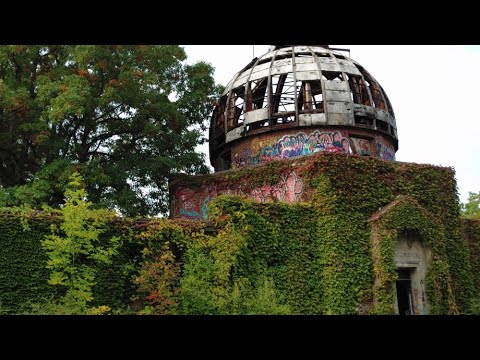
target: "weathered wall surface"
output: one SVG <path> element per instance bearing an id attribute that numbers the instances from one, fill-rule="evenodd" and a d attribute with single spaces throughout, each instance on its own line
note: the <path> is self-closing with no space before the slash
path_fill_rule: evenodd
<path id="1" fill-rule="evenodd" d="M 247 166 L 268 164 L 274 161 L 296 158 L 295 162 L 302 163 L 301 155 L 310 155 L 318 153 L 342 153 L 363 156 L 372 156 L 387 160 L 394 160 L 395 153 L 393 145 L 386 139 L 379 135 L 374 138 L 367 138 L 368 133 L 343 131 L 332 130 L 322 131 L 311 128 L 311 131 L 301 132 L 291 136 L 288 131 L 272 133 L 245 141 L 232 149 L 232 163 L 234 169 L 244 169 L 248 171 Z M 170 207 L 171 217 L 198 220 L 208 220 L 207 209 L 208 203 L 216 197 L 222 195 L 239 195 L 246 198 L 252 198 L 259 202 L 276 201 L 291 203 L 310 200 L 310 196 L 301 174 L 293 167 L 291 171 L 274 177 L 278 179 L 264 182 L 261 177 L 265 175 L 259 170 L 256 185 L 244 177 L 236 181 L 223 181 L 229 177 L 229 172 L 223 172 L 218 175 L 214 174 L 209 177 L 198 177 L 199 181 L 192 186 L 191 180 L 174 182 L 170 189 Z"/>
<path id="2" fill-rule="evenodd" d="M 425 281 L 428 269 L 430 265 L 432 257 L 432 253 L 430 249 L 422 243 L 421 239 L 417 237 L 413 239 L 403 236 L 399 236 L 398 240 L 395 246 L 395 256 L 396 268 L 401 269 L 411 269 L 411 280 L 413 304 L 413 310 L 416 315 L 425 315 L 429 313 L 428 303 L 426 297 Z M 396 309 L 396 313 L 398 313 L 398 306 Z"/>
<path id="3" fill-rule="evenodd" d="M 380 135 L 374 137 L 367 131 L 332 128 L 305 128 L 300 131 L 296 128 L 272 133 L 261 134 L 243 141 L 232 147 L 231 157 L 232 167 L 236 168 L 269 162 L 273 160 L 287 159 L 299 156 L 317 153 L 342 153 L 376 157 L 386 160 L 395 160 L 395 153 L 394 146 L 391 141 Z"/>
<path id="4" fill-rule="evenodd" d="M 171 206 L 172 217 L 199 220 L 207 220 L 208 203 L 216 197 L 220 195 L 238 195 L 248 198 L 252 198 L 259 202 L 274 201 L 279 201 L 292 203 L 301 201 L 304 193 L 304 185 L 303 181 L 294 170 L 291 173 L 281 176 L 279 181 L 271 186 L 267 184 L 251 188 L 246 183 L 228 186 L 212 184 L 206 186 L 201 189 L 195 189 L 179 187 L 174 191 Z"/>

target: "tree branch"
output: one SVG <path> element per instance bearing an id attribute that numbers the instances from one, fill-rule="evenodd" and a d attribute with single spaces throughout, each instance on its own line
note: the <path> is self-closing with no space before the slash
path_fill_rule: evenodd
<path id="1" fill-rule="evenodd" d="M 95 118 L 94 121 L 96 121 L 107 115 L 109 115 L 113 112 L 114 112 L 123 105 L 125 104 L 120 104 L 116 106 L 108 112 L 106 112 Z M 96 122 L 98 123 L 102 123 L 106 121 L 104 120 L 100 122 Z"/>

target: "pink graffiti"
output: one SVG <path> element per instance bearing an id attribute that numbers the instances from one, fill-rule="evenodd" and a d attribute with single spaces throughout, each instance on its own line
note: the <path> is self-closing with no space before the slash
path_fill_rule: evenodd
<path id="1" fill-rule="evenodd" d="M 272 200 L 287 202 L 291 203 L 300 201 L 301 196 L 303 192 L 303 181 L 296 175 L 297 174 L 293 172 L 286 176 L 283 176 L 279 183 L 273 186 L 267 185 L 257 188 L 252 190 L 249 197 L 253 198 L 259 202 L 264 202 Z"/>
<path id="2" fill-rule="evenodd" d="M 287 177 L 286 177 L 284 181 L 286 190 L 286 196 L 285 201 L 292 203 L 295 202 L 299 202 L 302 194 L 303 192 L 303 181 L 299 178 L 297 176 L 295 172 L 293 172 Z"/>
<path id="3" fill-rule="evenodd" d="M 197 192 L 186 188 L 182 188 L 177 191 L 172 202 L 172 211 L 173 217 L 199 220 L 202 219 L 207 220 L 207 210 L 208 204 L 211 200 L 220 195 L 239 195 L 246 198 L 253 198 L 256 202 L 279 201 L 291 203 L 299 202 L 303 193 L 304 187 L 303 181 L 294 171 L 289 174 L 282 176 L 278 184 L 272 185 L 265 185 L 257 187 L 246 193 L 241 185 L 237 187 L 222 188 L 214 185 Z"/>

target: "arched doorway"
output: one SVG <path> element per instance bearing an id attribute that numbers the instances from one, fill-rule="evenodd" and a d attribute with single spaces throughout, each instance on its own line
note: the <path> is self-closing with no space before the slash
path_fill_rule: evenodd
<path id="1" fill-rule="evenodd" d="M 424 315 L 429 313 L 429 306 L 426 298 L 425 285 L 425 278 L 432 256 L 431 250 L 422 242 L 418 232 L 410 230 L 399 231 L 397 242 L 395 246 L 395 264 L 398 276 L 395 286 L 395 310 L 398 315 Z"/>

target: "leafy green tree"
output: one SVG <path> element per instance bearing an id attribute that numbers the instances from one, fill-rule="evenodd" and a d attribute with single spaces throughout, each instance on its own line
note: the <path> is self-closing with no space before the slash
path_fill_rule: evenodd
<path id="1" fill-rule="evenodd" d="M 213 81 L 213 68 L 208 64 L 201 62 L 191 65 L 185 64 L 186 52 L 177 45 L 153 46 L 73 46 L 69 45 L 41 46 L 23 46 L 0 46 L 0 206 L 11 206 L 28 203 L 34 205 L 45 203 L 55 207 L 63 202 L 63 192 L 69 176 L 74 171 L 79 171 L 86 183 L 90 199 L 98 206 L 115 207 L 127 215 L 146 215 L 167 212 L 168 180 L 173 174 L 206 172 L 203 155 L 195 152 L 195 147 L 206 140 L 202 136 L 206 120 L 220 89 Z"/>
<path id="2" fill-rule="evenodd" d="M 105 244 L 100 243 L 100 235 L 107 230 L 106 220 L 115 216 L 114 212 L 104 209 L 91 209 L 92 203 L 85 201 L 87 195 L 79 173 L 75 172 L 70 178 L 65 194 L 65 203 L 61 210 L 62 216 L 62 222 L 60 230 L 53 226 L 52 233 L 46 237 L 42 244 L 48 255 L 47 268 L 51 269 L 50 284 L 65 290 L 61 300 L 60 305 L 81 313 L 92 312 L 88 305 L 93 299 L 92 288 L 95 284 L 96 271 L 98 263 L 111 264 L 112 257 L 118 253 L 118 249 L 121 244 L 118 237 L 113 237 Z M 106 307 L 98 307 L 96 311 L 106 310 Z"/>
<path id="3" fill-rule="evenodd" d="M 472 219 L 480 219 L 480 192 L 477 193 L 469 192 L 469 197 L 467 203 L 461 205 L 462 209 L 462 213 L 464 217 Z"/>

